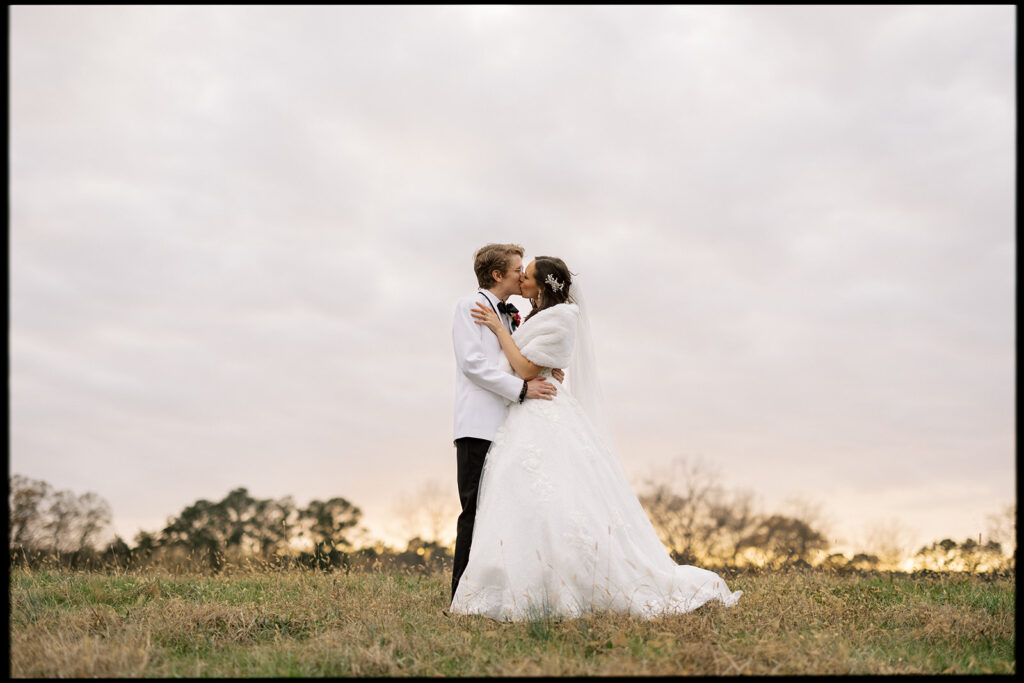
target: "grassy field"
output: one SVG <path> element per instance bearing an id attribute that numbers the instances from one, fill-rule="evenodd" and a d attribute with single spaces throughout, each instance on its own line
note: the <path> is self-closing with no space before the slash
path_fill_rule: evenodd
<path id="1" fill-rule="evenodd" d="M 593 615 L 574 620 L 503 624 L 481 617 L 446 616 L 449 577 L 384 573 L 239 573 L 217 576 L 177 576 L 158 572 L 110 574 L 12 570 L 10 578 L 10 648 L 12 677 L 131 677 L 432 676 L 1015 673 L 1015 580 L 956 576 L 914 578 L 903 575 L 840 576 L 812 570 L 728 576 L 729 587 L 746 591 L 737 607 L 726 609 L 715 603 L 688 614 L 646 622 L 617 615 Z"/>

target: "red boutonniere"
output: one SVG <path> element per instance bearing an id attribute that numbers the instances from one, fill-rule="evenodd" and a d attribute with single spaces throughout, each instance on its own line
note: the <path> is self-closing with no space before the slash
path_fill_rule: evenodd
<path id="1" fill-rule="evenodd" d="M 520 317 L 519 313 L 515 313 L 512 318 L 513 328 L 513 329 L 517 329 L 520 324 Z"/>

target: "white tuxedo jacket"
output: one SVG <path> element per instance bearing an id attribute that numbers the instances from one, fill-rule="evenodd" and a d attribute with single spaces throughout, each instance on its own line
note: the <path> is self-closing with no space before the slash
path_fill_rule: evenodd
<path id="1" fill-rule="evenodd" d="M 452 331 L 456 365 L 456 381 L 454 423 L 454 438 L 473 437 L 491 441 L 505 418 L 507 406 L 518 399 L 524 382 L 521 378 L 499 369 L 499 362 L 505 358 L 496 335 L 484 325 L 476 323 L 471 313 L 476 304 L 490 301 L 496 310 L 499 299 L 487 291 L 481 290 L 461 299 L 456 306 Z M 499 318 L 508 327 L 508 317 L 499 313 Z"/>

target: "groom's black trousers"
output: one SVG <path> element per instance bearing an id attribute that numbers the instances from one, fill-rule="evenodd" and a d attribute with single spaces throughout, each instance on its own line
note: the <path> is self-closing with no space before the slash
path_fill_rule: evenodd
<path id="1" fill-rule="evenodd" d="M 457 478 L 462 510 L 457 522 L 457 534 L 453 560 L 452 597 L 454 597 L 459 580 L 468 563 L 476 513 L 478 488 L 486 454 L 491 444 L 488 440 L 471 437 L 464 437 L 455 440 L 457 460 Z"/>

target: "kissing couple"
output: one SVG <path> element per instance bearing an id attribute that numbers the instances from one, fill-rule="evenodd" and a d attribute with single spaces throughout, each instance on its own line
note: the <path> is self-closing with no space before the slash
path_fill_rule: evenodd
<path id="1" fill-rule="evenodd" d="M 735 606 L 743 591 L 731 592 L 720 575 L 700 567 L 676 564 L 658 537 L 630 485 L 614 451 L 604 421 L 587 311 L 575 276 L 560 257 L 538 256 L 523 269 L 524 248 L 515 244 L 488 244 L 475 252 L 474 265 L 479 290 L 457 302 L 453 326 L 456 378 L 454 433 L 461 512 L 457 525 L 450 614 L 480 614 L 501 621 L 578 617 L 586 613 L 608 611 L 649 618 L 689 612 L 712 600 Z M 533 309 L 523 318 L 506 300 L 513 294 L 529 299 Z"/>

